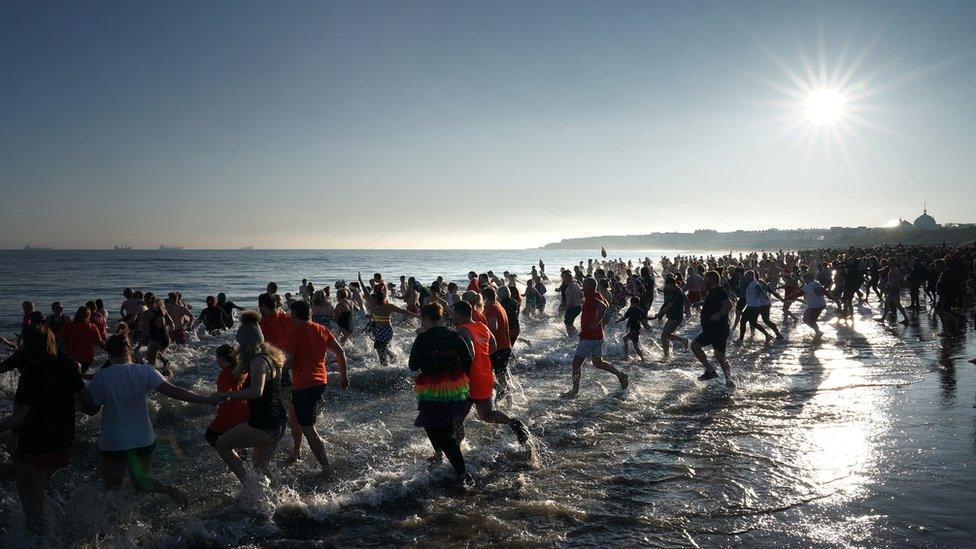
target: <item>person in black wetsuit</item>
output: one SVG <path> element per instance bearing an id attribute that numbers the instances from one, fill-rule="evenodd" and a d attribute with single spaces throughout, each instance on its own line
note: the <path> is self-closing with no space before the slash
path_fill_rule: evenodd
<path id="1" fill-rule="evenodd" d="M 225 293 L 222 292 L 217 294 L 217 304 L 226 314 L 229 320 L 228 328 L 234 327 L 233 310 L 242 311 L 246 310 L 235 303 L 228 300 Z"/>
<path id="2" fill-rule="evenodd" d="M 424 428 L 435 452 L 431 460 L 432 464 L 440 461 L 445 454 L 457 474 L 459 482 L 469 484 L 473 482 L 470 474 L 466 472 L 464 460 L 459 444 L 463 438 L 463 422 L 470 409 L 468 372 L 471 366 L 472 358 L 469 347 L 456 332 L 450 330 L 442 325 L 443 309 L 439 304 L 431 304 L 420 308 L 421 330 L 414 341 L 409 358 L 409 366 L 412 371 L 419 372 L 415 379 L 415 391 L 418 402 L 418 415 L 414 422 L 415 426 Z"/>
<path id="3" fill-rule="evenodd" d="M 225 312 L 224 308 L 218 305 L 218 300 L 213 296 L 207 296 L 206 301 L 207 307 L 201 311 L 199 315 L 190 328 L 191 331 L 202 323 L 207 331 L 212 335 L 222 330 L 229 329 L 233 324 L 231 317 Z"/>
<path id="4" fill-rule="evenodd" d="M 232 428 L 218 438 L 215 446 L 221 458 L 242 483 L 247 483 L 248 474 L 237 450 L 244 448 L 254 448 L 254 464 L 256 469 L 264 474 L 285 429 L 286 417 L 281 394 L 281 377 L 285 356 L 283 352 L 266 342 L 259 326 L 260 315 L 253 311 L 247 311 L 240 316 L 241 324 L 236 335 L 238 346 L 236 375 L 248 376 L 241 390 L 217 394 L 218 398 L 247 399 L 249 407 L 248 421 Z"/>

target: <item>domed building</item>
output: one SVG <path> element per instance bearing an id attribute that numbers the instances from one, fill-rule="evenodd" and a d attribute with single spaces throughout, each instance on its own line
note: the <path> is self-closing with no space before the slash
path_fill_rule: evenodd
<path id="1" fill-rule="evenodd" d="M 933 217 L 927 214 L 927 208 L 923 206 L 923 214 L 916 218 L 913 225 L 917 229 L 930 230 L 940 228 L 936 221 Z"/>

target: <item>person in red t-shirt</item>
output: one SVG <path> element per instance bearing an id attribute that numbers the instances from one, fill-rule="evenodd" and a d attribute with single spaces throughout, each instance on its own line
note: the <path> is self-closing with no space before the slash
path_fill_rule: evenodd
<path id="1" fill-rule="evenodd" d="M 457 333 L 468 347 L 473 358 L 468 376 L 470 398 L 474 403 L 478 416 L 483 422 L 509 425 L 522 445 L 528 442 L 529 432 L 522 420 L 512 418 L 498 410 L 493 408 L 492 395 L 494 379 L 490 356 L 495 350 L 497 343 L 487 325 L 472 320 L 472 306 L 466 301 L 462 300 L 453 305 Z"/>
<path id="2" fill-rule="evenodd" d="M 215 446 L 217 440 L 221 435 L 237 425 L 247 422 L 249 417 L 249 406 L 247 400 L 239 399 L 229 399 L 218 405 L 216 414 L 205 434 L 205 438 L 211 446 Z M 234 347 L 228 344 L 224 344 L 217 348 L 216 353 L 217 362 L 220 368 L 216 381 L 217 393 L 224 393 L 242 390 L 248 374 L 244 372 L 239 379 L 233 374 L 237 364 L 234 355 Z"/>
<path id="3" fill-rule="evenodd" d="M 303 433 L 324 474 L 328 475 L 332 473 L 326 454 L 324 443 L 314 427 L 327 382 L 326 358 L 329 351 L 335 356 L 339 367 L 339 387 L 344 390 L 348 388 L 346 359 L 343 348 L 327 328 L 319 324 L 312 322 L 311 309 L 305 301 L 295 301 L 290 306 L 294 326 L 289 337 L 288 345 L 283 349 L 288 357 L 285 364 L 285 370 L 292 372 L 292 402 L 296 417 Z"/>
<path id="4" fill-rule="evenodd" d="M 572 365 L 572 389 L 568 392 L 563 394 L 561 398 L 575 398 L 579 393 L 582 365 L 588 357 L 596 368 L 609 372 L 617 376 L 623 391 L 628 387 L 628 376 L 618 370 L 602 359 L 602 349 L 604 336 L 603 327 L 607 310 L 609 305 L 600 293 L 596 292 L 597 284 L 595 278 L 586 278 L 583 283 L 583 298 L 579 340 Z"/>
<path id="5" fill-rule="evenodd" d="M 258 301 L 261 318 L 259 325 L 266 342 L 282 351 L 288 346 L 289 338 L 293 325 L 291 316 L 281 311 L 274 293 L 264 293 L 259 295 Z M 292 379 L 290 371 L 286 369 L 282 373 L 281 385 L 283 405 L 286 411 L 287 419 L 293 442 L 292 450 L 289 461 L 295 462 L 301 459 L 301 448 L 303 436 L 301 427 L 297 419 L 291 400 Z M 273 283 L 269 283 L 268 288 L 270 292 Z M 277 289 L 276 283 L 273 289 Z"/>
<path id="6" fill-rule="evenodd" d="M 512 355 L 512 345 L 510 336 L 508 315 L 504 308 L 498 303 L 496 289 L 487 286 L 481 288 L 481 294 L 484 299 L 484 313 L 486 324 L 496 340 L 496 349 L 490 356 L 493 371 L 496 378 L 497 391 L 495 401 L 497 402 L 506 396 L 508 392 L 508 363 Z"/>
<path id="7" fill-rule="evenodd" d="M 468 274 L 469 284 L 466 291 L 475 291 L 475 292 L 479 291 L 479 287 L 478 276 L 476 272 L 470 271 Z"/>
<path id="8" fill-rule="evenodd" d="M 65 323 L 58 334 L 58 338 L 62 344 L 65 354 L 80 363 L 82 368 L 82 373 L 86 373 L 91 367 L 94 361 L 94 352 L 95 346 L 104 349 L 104 341 L 98 329 L 90 320 L 90 310 L 82 305 L 76 312 L 73 321 Z"/>

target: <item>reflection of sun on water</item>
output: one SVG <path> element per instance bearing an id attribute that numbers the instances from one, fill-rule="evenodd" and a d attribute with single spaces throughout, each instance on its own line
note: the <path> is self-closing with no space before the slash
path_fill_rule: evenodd
<path id="1" fill-rule="evenodd" d="M 873 456 L 869 425 L 865 418 L 877 413 L 882 407 L 877 400 L 877 395 L 873 388 L 845 389 L 870 383 L 865 378 L 865 365 L 858 361 L 847 357 L 843 351 L 833 348 L 826 348 L 815 351 L 817 358 L 824 367 L 825 376 L 819 386 L 816 396 L 807 404 L 807 409 L 823 418 L 804 433 L 808 448 L 806 457 L 811 476 L 811 482 L 826 493 L 833 492 L 845 498 L 855 496 L 866 479 L 865 473 Z"/>

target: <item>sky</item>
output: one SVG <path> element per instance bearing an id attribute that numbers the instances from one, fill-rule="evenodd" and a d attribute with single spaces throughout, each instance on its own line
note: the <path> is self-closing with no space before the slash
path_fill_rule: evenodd
<path id="1" fill-rule="evenodd" d="M 151 247 L 166 244 L 200 248 L 527 248 L 570 237 L 674 231 L 881 225 L 900 216 L 914 220 L 924 205 L 939 222 L 976 222 L 976 2 L 750 2 L 562 1 L 146 2 L 3 2 L 0 15 L 0 248 L 46 245 L 62 248 Z"/>

